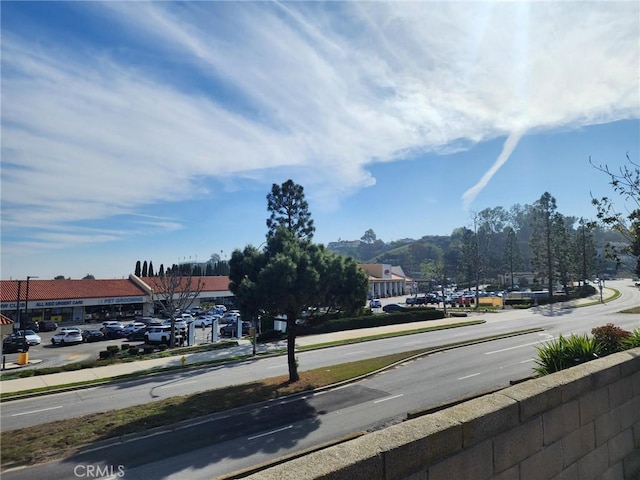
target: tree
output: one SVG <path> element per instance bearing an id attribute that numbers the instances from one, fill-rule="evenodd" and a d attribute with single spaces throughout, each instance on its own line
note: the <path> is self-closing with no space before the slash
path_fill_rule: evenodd
<path id="1" fill-rule="evenodd" d="M 592 198 L 592 203 L 596 208 L 598 221 L 603 225 L 620 233 L 627 242 L 626 246 L 618 247 L 608 242 L 605 251 L 606 257 L 615 260 L 617 266 L 623 265 L 625 256 L 631 259 L 633 264 L 628 266 L 636 275 L 640 275 L 640 165 L 630 159 L 628 153 L 626 157 L 628 165 L 621 166 L 618 172 L 612 171 L 608 165 L 595 165 L 590 156 L 589 161 L 593 167 L 607 175 L 614 192 L 622 197 L 625 205 L 626 214 L 621 213 L 610 197 Z"/>
<path id="2" fill-rule="evenodd" d="M 148 275 L 150 277 L 154 277 L 154 270 L 152 261 L 149 262 Z"/>
<path id="3" fill-rule="evenodd" d="M 542 276 L 546 276 L 549 294 L 549 301 L 553 302 L 553 284 L 556 272 L 555 263 L 556 259 L 554 249 L 554 231 L 553 226 L 557 221 L 558 212 L 555 199 L 550 193 L 546 192 L 533 204 L 533 230 L 531 239 L 532 257 L 532 262 L 537 274 Z"/>
<path id="4" fill-rule="evenodd" d="M 171 327 L 170 348 L 175 347 L 175 317 L 178 310 L 183 311 L 189 309 L 203 289 L 204 285 L 200 278 L 195 279 L 191 274 L 183 275 L 179 268 L 172 268 L 171 271 L 167 271 L 164 276 L 155 277 L 153 292 L 154 303 L 171 321 Z"/>
<path id="5" fill-rule="evenodd" d="M 83 280 L 95 280 L 95 279 L 94 275 L 90 274 L 86 274 L 83 278 Z"/>
<path id="6" fill-rule="evenodd" d="M 303 187 L 294 183 L 290 178 L 280 186 L 273 183 L 271 193 L 267 194 L 268 209 L 270 216 L 266 221 L 269 231 L 268 235 L 274 235 L 276 231 L 280 226 L 284 226 L 287 230 L 293 233 L 299 238 L 312 238 L 315 229 L 311 215 L 308 209 L 308 204 L 305 199 Z"/>
<path id="7" fill-rule="evenodd" d="M 141 275 L 143 277 L 147 277 L 148 275 L 148 265 L 146 259 L 143 264 Z"/>
<path id="8" fill-rule="evenodd" d="M 164 277 L 165 273 L 164 270 L 164 266 L 165 265 L 161 264 L 158 272 L 158 276 L 160 277 Z"/>
<path id="9" fill-rule="evenodd" d="M 364 305 L 368 289 L 368 277 L 354 260 L 343 258 L 327 250 L 322 245 L 312 244 L 313 225 L 301 187 L 288 180 L 281 188 L 274 184 L 271 195 L 267 196 L 271 216 L 267 222 L 268 231 L 265 248 L 262 252 L 252 246 L 247 246 L 243 251 L 237 250 L 233 252 L 229 267 L 230 287 L 243 314 L 255 319 L 260 310 L 275 316 L 285 315 L 287 328 L 287 354 L 290 382 L 299 381 L 298 367 L 295 356 L 295 342 L 297 331 L 297 321 L 305 311 L 322 309 L 326 310 L 353 312 Z M 295 208 L 288 208 L 283 214 L 282 205 L 295 205 Z"/>
<path id="10" fill-rule="evenodd" d="M 64 275 L 56 275 L 58 276 L 54 277 L 54 280 L 65 280 L 65 279 Z"/>
<path id="11" fill-rule="evenodd" d="M 523 268 L 523 261 L 518 242 L 517 234 L 511 226 L 505 227 L 506 237 L 504 255 L 504 264 L 510 273 L 511 285 L 512 290 L 514 287 L 514 271 L 519 268 Z"/>
<path id="12" fill-rule="evenodd" d="M 368 229 L 361 238 L 361 242 L 368 244 L 374 244 L 377 239 L 377 237 L 373 229 Z"/>
<path id="13" fill-rule="evenodd" d="M 574 240 L 575 272 L 581 283 L 587 279 L 595 272 L 596 266 L 596 261 L 597 253 L 592 232 L 593 227 L 581 217 L 579 224 Z"/>
<path id="14" fill-rule="evenodd" d="M 135 271 L 135 276 L 140 277 L 141 275 L 141 263 L 139 260 L 136 262 Z"/>

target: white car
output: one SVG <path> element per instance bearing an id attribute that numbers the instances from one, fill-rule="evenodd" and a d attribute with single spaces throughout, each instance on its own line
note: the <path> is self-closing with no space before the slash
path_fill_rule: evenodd
<path id="1" fill-rule="evenodd" d="M 171 334 L 171 326 L 167 325 L 159 326 L 150 327 L 144 336 L 145 343 L 150 344 L 159 343 L 163 344 L 167 344 L 170 342 Z M 183 337 L 176 328 L 175 339 L 176 345 L 180 345 L 184 343 Z"/>
<path id="2" fill-rule="evenodd" d="M 73 332 L 81 334 L 81 331 L 79 327 L 61 327 L 58 333 L 71 332 Z"/>
<path id="3" fill-rule="evenodd" d="M 204 328 L 210 326 L 212 326 L 214 320 L 220 320 L 221 316 L 217 315 L 206 315 L 198 317 L 194 322 L 193 321 L 195 327 Z"/>
<path id="4" fill-rule="evenodd" d="M 83 342 L 82 334 L 78 331 L 62 331 L 55 334 L 51 339 L 51 343 L 54 345 L 58 344 L 61 345 L 66 345 L 79 344 Z"/>
<path id="5" fill-rule="evenodd" d="M 116 327 L 118 328 L 122 328 L 124 327 L 121 322 L 117 321 L 104 321 L 106 322 L 102 322 L 101 326 L 103 329 L 106 328 L 112 328 Z"/>
<path id="6" fill-rule="evenodd" d="M 41 338 L 35 331 L 31 330 L 27 330 L 25 331 L 24 331 L 27 344 L 31 346 L 40 344 L 41 342 Z"/>
<path id="7" fill-rule="evenodd" d="M 126 325 L 125 325 L 123 329 L 123 333 L 127 335 L 141 328 L 145 328 L 147 324 L 140 322 L 132 322 Z"/>

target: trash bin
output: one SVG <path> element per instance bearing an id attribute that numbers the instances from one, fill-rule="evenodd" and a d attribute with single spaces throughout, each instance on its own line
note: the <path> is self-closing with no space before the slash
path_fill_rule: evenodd
<path id="1" fill-rule="evenodd" d="M 17 361 L 18 365 L 24 365 L 28 364 L 28 352 L 19 352 Z"/>

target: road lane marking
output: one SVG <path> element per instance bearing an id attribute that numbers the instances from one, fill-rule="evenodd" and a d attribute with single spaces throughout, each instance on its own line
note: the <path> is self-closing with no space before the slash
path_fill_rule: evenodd
<path id="1" fill-rule="evenodd" d="M 388 397 L 387 397 L 377 400 L 373 402 L 375 404 L 398 398 L 403 396 L 405 394 L 400 394 Z"/>
<path id="2" fill-rule="evenodd" d="M 520 364 L 521 364 L 532 362 L 536 360 L 533 358 L 531 358 L 520 362 Z"/>
<path id="3" fill-rule="evenodd" d="M 468 376 L 459 377 L 458 380 L 462 380 L 477 376 L 481 374 L 482 373 L 473 373 L 475 374 L 466 375 Z"/>
<path id="4" fill-rule="evenodd" d="M 276 365 L 267 367 L 267 369 L 271 369 L 282 368 L 288 367 L 288 364 L 278 364 L 280 365 Z"/>
<path id="5" fill-rule="evenodd" d="M 248 436 L 248 440 L 251 440 L 265 436 L 274 434 L 285 430 L 290 429 L 294 426 L 290 425 L 285 427 L 284 427 L 274 430 L 256 435 L 249 437 Z"/>
<path id="6" fill-rule="evenodd" d="M 55 406 L 57 407 L 53 407 L 36 410 L 25 412 L 20 413 L 12 414 L 13 417 L 24 415 L 32 414 L 52 410 L 63 408 L 63 406 Z"/>
<path id="7" fill-rule="evenodd" d="M 366 350 L 358 350 L 360 351 L 348 352 L 344 354 L 345 356 L 358 354 L 366 352 Z"/>
<path id="8" fill-rule="evenodd" d="M 485 355 L 489 355 L 502 352 L 511 350 L 528 346 L 534 345 L 545 342 L 547 340 L 542 340 L 534 342 L 525 344 L 523 344 L 519 345 L 502 349 L 488 352 L 485 352 Z"/>

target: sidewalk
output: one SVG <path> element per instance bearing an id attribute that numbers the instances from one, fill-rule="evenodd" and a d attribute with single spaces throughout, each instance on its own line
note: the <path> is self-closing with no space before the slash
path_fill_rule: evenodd
<path id="1" fill-rule="evenodd" d="M 24 378 L 0 381 L 0 393 L 13 393 L 47 387 L 68 385 L 74 383 L 107 379 L 118 376 L 146 371 L 151 372 L 169 367 L 176 367 L 182 364 L 182 356 L 176 355 L 168 357 L 129 362 L 67 372 L 63 372 L 45 375 L 40 375 Z M 303 347 L 370 336 L 418 329 L 427 327 L 459 323 L 468 320 L 468 318 L 452 318 L 370 328 L 365 330 L 361 329 L 300 337 L 296 339 L 296 346 Z M 192 353 L 184 355 L 185 365 L 189 365 L 236 357 L 251 355 L 253 351 L 253 346 L 249 340 L 239 340 L 238 345 L 230 348 Z M 257 353 L 266 354 L 286 350 L 286 340 L 257 345 Z M 39 361 L 36 359 L 30 359 L 30 363 Z M 7 369 L 14 367 L 7 364 Z"/>
<path id="2" fill-rule="evenodd" d="M 0 393 L 15 393 L 39 388 L 68 385 L 74 383 L 99 380 L 138 372 L 160 370 L 164 368 L 180 366 L 182 362 L 182 356 L 177 355 L 168 357 L 116 364 L 88 369 L 0 381 Z M 413 330 L 435 326 L 454 324 L 469 321 L 481 314 L 471 313 L 469 317 L 452 317 L 439 320 L 434 320 L 345 331 L 299 337 L 296 340 L 296 347 L 305 347 L 365 337 Z M 253 351 L 252 343 L 248 340 L 239 340 L 238 345 L 230 348 L 192 353 L 184 355 L 185 365 L 189 365 L 236 357 L 251 355 Z M 266 354 L 286 350 L 286 339 L 281 341 L 257 345 L 257 353 Z M 572 307 L 599 301 L 601 296 L 597 294 L 587 298 L 565 302 Z M 614 294 L 613 290 L 605 288 L 603 293 L 605 301 Z M 23 368 L 16 365 L 7 364 L 7 369 L 16 368 Z M 30 362 L 38 362 L 38 358 L 33 358 Z"/>

